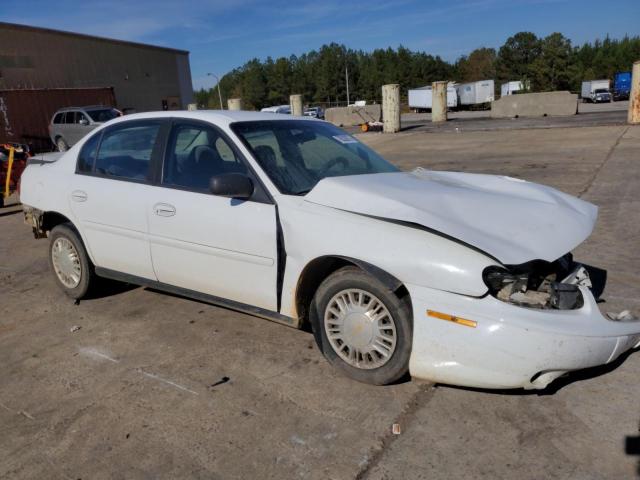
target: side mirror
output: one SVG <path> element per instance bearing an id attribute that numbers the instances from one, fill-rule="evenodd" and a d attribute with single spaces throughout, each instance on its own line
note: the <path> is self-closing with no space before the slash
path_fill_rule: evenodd
<path id="1" fill-rule="evenodd" d="M 88 125 L 89 123 L 87 119 L 86 118 L 82 118 L 79 120 L 79 124 L 80 124 L 84 126 Z"/>
<path id="2" fill-rule="evenodd" d="M 238 173 L 229 173 L 227 174 L 221 174 L 211 177 L 209 187 L 212 194 L 219 196 L 245 200 L 250 198 L 254 191 L 254 186 L 252 180 L 245 175 Z"/>

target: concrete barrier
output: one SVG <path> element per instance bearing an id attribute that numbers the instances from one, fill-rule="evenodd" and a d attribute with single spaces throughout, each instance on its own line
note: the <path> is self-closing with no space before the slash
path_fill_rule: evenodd
<path id="1" fill-rule="evenodd" d="M 448 83 L 445 81 L 432 82 L 432 122 L 442 122 L 447 121 L 447 87 Z"/>
<path id="2" fill-rule="evenodd" d="M 229 98 L 228 101 L 228 109 L 232 111 L 237 110 L 242 110 L 242 99 L 240 98 Z"/>
<path id="3" fill-rule="evenodd" d="M 377 104 L 361 106 L 336 107 L 325 110 L 325 120 L 330 122 L 337 126 L 356 126 L 368 122 L 377 122 L 381 121 L 381 105 Z"/>
<path id="4" fill-rule="evenodd" d="M 577 114 L 578 102 L 578 95 L 565 91 L 557 91 L 553 92 L 547 92 L 509 95 L 501 98 L 491 103 L 491 118 L 499 118 L 529 117 L 544 116 L 568 116 Z"/>
<path id="5" fill-rule="evenodd" d="M 399 131 L 401 127 L 400 98 L 400 88 L 399 84 L 388 84 L 382 86 L 382 103 L 383 133 L 395 133 Z"/>
<path id="6" fill-rule="evenodd" d="M 303 116 L 303 99 L 301 94 L 294 94 L 290 96 L 290 101 L 291 115 L 298 116 Z"/>

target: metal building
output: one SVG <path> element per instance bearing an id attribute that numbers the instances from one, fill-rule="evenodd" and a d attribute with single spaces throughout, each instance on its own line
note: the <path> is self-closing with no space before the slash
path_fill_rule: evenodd
<path id="1" fill-rule="evenodd" d="M 19 89 L 41 89 L 110 87 L 114 90 L 117 107 L 122 110 L 147 111 L 169 109 L 185 109 L 193 100 L 193 93 L 188 51 L 181 50 L 35 27 L 0 22 L 0 90 Z"/>

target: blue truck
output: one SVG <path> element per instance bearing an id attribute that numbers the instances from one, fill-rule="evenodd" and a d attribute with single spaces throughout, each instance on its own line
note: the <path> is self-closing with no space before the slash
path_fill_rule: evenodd
<path id="1" fill-rule="evenodd" d="M 631 72 L 619 72 L 614 75 L 613 88 L 613 101 L 624 100 L 628 100 L 630 95 L 631 83 Z"/>

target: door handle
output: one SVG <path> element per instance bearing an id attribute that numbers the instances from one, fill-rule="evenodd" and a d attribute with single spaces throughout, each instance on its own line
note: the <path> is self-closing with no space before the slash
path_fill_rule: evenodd
<path id="1" fill-rule="evenodd" d="M 88 198 L 87 193 L 83 191 L 79 190 L 74 190 L 71 194 L 72 199 L 77 202 L 85 202 Z"/>
<path id="2" fill-rule="evenodd" d="M 164 203 L 157 203 L 153 208 L 156 215 L 164 217 L 170 217 L 175 215 L 176 214 L 176 210 L 174 206 Z"/>

